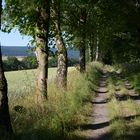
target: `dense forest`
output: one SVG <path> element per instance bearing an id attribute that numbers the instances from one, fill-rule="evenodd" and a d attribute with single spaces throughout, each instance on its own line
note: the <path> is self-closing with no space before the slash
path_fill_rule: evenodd
<path id="1" fill-rule="evenodd" d="M 28 93 L 24 90 L 23 94 L 15 97 L 14 93 L 8 96 L 8 87 L 10 83 L 7 84 L 7 82 L 4 71 L 5 64 L 2 60 L 2 55 L 0 50 L 0 139 L 4 140 L 15 139 L 43 140 L 60 139 L 78 139 L 76 131 L 81 128 L 85 116 L 92 112 L 91 101 L 100 90 L 97 86 L 99 81 L 102 81 L 102 85 L 106 85 L 101 79 L 108 77 L 108 89 L 110 94 L 108 94 L 108 101 L 113 104 L 114 102 L 114 109 L 117 105 L 116 100 L 127 97 L 125 88 L 117 85 L 124 81 L 123 77 L 128 77 L 124 84 L 128 86 L 127 80 L 130 80 L 137 93 L 140 93 L 140 82 L 139 78 L 140 66 L 139 62 L 140 58 L 140 0 L 67 0 L 3 0 L 5 1 L 0 0 L 0 31 L 9 33 L 16 28 L 23 35 L 31 36 L 32 40 L 31 44 L 34 44 L 34 49 L 36 53 L 35 66 L 32 68 L 37 68 L 34 81 L 35 85 Z M 68 74 L 68 54 L 67 49 L 72 48 L 78 50 L 80 54 L 79 59 L 79 64 L 74 67 L 77 68 Z M 55 58 L 57 68 L 55 78 L 49 81 L 48 69 L 49 67 L 50 47 L 54 47 L 58 49 Z M 114 137 L 111 139 L 129 139 L 120 134 L 116 129 L 120 129 L 118 125 L 112 132 Z M 123 89 L 120 95 L 112 94 L 115 89 L 114 86 L 117 86 L 116 91 Z M 31 63 L 27 64 L 25 61 L 26 67 L 31 67 Z M 128 131 L 124 128 L 122 128 L 123 134 Z M 120 81 L 116 81 L 117 77 L 123 78 Z M 22 85 L 15 87 L 15 92 L 17 88 L 24 86 Z M 117 120 L 114 117 L 112 122 Z M 80 139 L 84 139 L 80 134 Z M 30 83 L 29 86 L 25 88 L 30 88 Z M 117 134 L 121 135 L 119 138 Z"/>

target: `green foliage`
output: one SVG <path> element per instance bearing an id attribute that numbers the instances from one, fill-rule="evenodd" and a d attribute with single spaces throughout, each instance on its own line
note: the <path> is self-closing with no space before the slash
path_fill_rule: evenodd
<path id="1" fill-rule="evenodd" d="M 6 71 L 11 71 L 20 70 L 29 69 L 33 69 L 37 68 L 37 62 L 36 57 L 29 56 L 27 57 L 26 57 L 21 60 L 19 60 L 15 57 L 9 57 L 5 60 L 3 62 L 5 72 Z"/>
<path id="2" fill-rule="evenodd" d="M 38 18 L 39 11 L 38 13 L 37 8 L 37 7 L 40 2 L 40 1 L 33 0 L 29 2 L 27 0 L 23 2 L 24 1 L 18 0 L 5 0 L 5 7 L 3 13 L 3 21 L 4 29 L 2 30 L 10 32 L 15 26 L 19 28 L 20 33 L 33 36 L 35 33 L 35 24 Z"/>
<path id="3" fill-rule="evenodd" d="M 98 62 L 95 62 L 91 63 L 87 69 L 86 76 L 86 78 L 89 82 L 90 80 L 89 87 L 93 89 L 95 85 L 97 85 L 99 77 L 101 76 L 101 73 L 103 68 L 103 64 Z"/>
<path id="4" fill-rule="evenodd" d="M 37 68 L 38 65 L 37 60 L 35 56 L 28 56 L 24 58 L 23 58 L 22 62 L 24 65 L 24 69 L 33 69 Z"/>
<path id="5" fill-rule="evenodd" d="M 19 70 L 23 69 L 24 65 L 24 64 L 15 57 L 8 57 L 6 61 L 5 59 L 3 63 L 4 67 L 4 70 L 7 71 Z"/>
<path id="6" fill-rule="evenodd" d="M 68 66 L 74 66 L 79 64 L 79 60 L 75 58 L 69 58 L 68 61 Z"/>
<path id="7" fill-rule="evenodd" d="M 8 57 L 6 61 L 5 59 L 3 62 L 4 66 L 4 70 L 7 71 L 21 70 L 32 69 L 36 69 L 38 67 L 38 63 L 36 57 L 34 56 L 28 56 L 26 57 L 25 57 L 21 60 L 20 61 L 15 57 Z M 57 67 L 57 57 L 53 56 L 49 58 L 48 68 L 49 66 L 49 68 L 53 67 Z M 76 59 L 70 58 L 72 59 L 68 59 L 68 66 L 73 66 L 78 65 L 79 61 L 80 60 Z"/>
<path id="8" fill-rule="evenodd" d="M 134 63 L 130 64 L 126 64 L 122 65 L 123 73 L 123 75 L 125 75 L 134 87 L 134 88 L 139 95 L 140 93 L 140 85 L 139 87 L 140 83 L 140 70 L 139 72 L 140 68 L 140 64 L 138 63 Z"/>
<path id="9" fill-rule="evenodd" d="M 91 0 L 86 1 L 82 0 L 77 1 L 69 0 L 61 0 L 61 9 L 60 18 L 62 33 L 66 44 L 70 46 L 76 47 L 80 47 L 81 37 L 82 32 L 84 31 L 86 43 L 91 42 L 90 35 L 93 34 L 94 46 L 94 51 L 96 48 L 96 42 L 97 34 L 99 37 L 99 46 L 103 61 L 108 64 L 116 63 L 129 62 L 139 61 L 139 51 L 140 37 L 139 39 L 140 33 L 140 21 L 139 19 L 140 9 L 137 1 L 126 1 L 117 0 L 119 1 L 107 0 L 106 1 L 102 0 L 98 1 L 98 0 L 91 1 Z M 21 33 L 32 36 L 34 38 L 35 32 L 38 32 L 38 29 L 36 28 L 36 24 L 38 21 L 40 13 L 39 10 L 40 8 L 44 8 L 45 2 L 44 0 L 36 1 L 37 0 L 32 0 L 29 2 L 26 0 L 24 2 L 20 0 L 5 0 L 6 4 L 3 13 L 3 28 L 5 31 L 9 31 L 14 27 L 18 28 Z M 51 20 L 50 37 L 53 41 L 49 42 L 54 42 L 54 28 L 53 21 L 55 18 L 52 11 Z M 87 14 L 86 19 L 86 24 L 83 25 L 82 16 L 83 10 Z M 41 29 L 39 34 L 43 34 L 43 30 Z M 88 44 L 85 48 L 87 49 Z"/>
<path id="10" fill-rule="evenodd" d="M 131 76 L 130 79 L 131 77 L 131 82 L 135 89 L 138 94 L 140 94 L 140 73 L 132 75 Z"/>
<path id="11" fill-rule="evenodd" d="M 140 85 L 139 87 L 140 83 L 140 70 L 139 72 L 140 68 L 140 63 L 139 62 L 137 63 L 127 63 L 123 64 L 120 66 L 122 70 L 122 75 L 126 76 L 127 78 L 131 83 L 134 87 L 134 88 L 139 95 L 140 93 Z"/>
<path id="12" fill-rule="evenodd" d="M 57 67 L 57 57 L 51 57 L 50 56 L 49 61 L 48 67 Z"/>

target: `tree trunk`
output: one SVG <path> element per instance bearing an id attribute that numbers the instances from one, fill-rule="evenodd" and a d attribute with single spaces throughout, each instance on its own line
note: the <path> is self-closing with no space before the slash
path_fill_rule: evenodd
<path id="1" fill-rule="evenodd" d="M 3 138 L 1 139 L 6 140 L 11 137 L 11 135 L 13 132 L 11 124 L 10 116 L 9 112 L 8 99 L 7 93 L 8 93 L 7 81 L 4 74 L 3 65 L 2 59 L 1 48 L 1 43 L 0 45 L 0 138 Z M 2 0 L 0 0 L 0 31 L 1 29 L 1 21 L 2 5 Z"/>
<path id="2" fill-rule="evenodd" d="M 97 32 L 97 38 L 96 42 L 97 40 L 96 45 L 96 50 L 95 61 L 99 61 L 99 39 L 98 30 Z"/>
<path id="3" fill-rule="evenodd" d="M 86 68 L 86 61 L 85 54 L 86 56 L 85 49 L 85 42 L 83 37 L 80 47 L 80 51 L 79 49 L 80 53 L 80 72 L 83 73 L 85 72 Z"/>
<path id="4" fill-rule="evenodd" d="M 8 95 L 7 97 L 8 90 L 7 85 L 7 81 L 5 77 L 3 69 L 3 65 L 1 51 L 1 45 L 0 47 L 0 136 L 4 139 L 8 139 L 13 132 L 12 129 L 10 117 L 8 103 Z"/>
<path id="5" fill-rule="evenodd" d="M 42 99 L 47 99 L 47 86 L 48 70 L 48 55 L 47 51 L 44 51 L 43 48 L 39 47 L 37 47 L 36 50 L 38 63 L 37 76 L 36 91 L 36 101 L 37 103 L 41 103 L 42 101 Z"/>
<path id="6" fill-rule="evenodd" d="M 89 41 L 89 61 L 92 62 L 93 60 L 93 52 L 94 42 L 93 33 L 91 33 Z"/>
<path id="7" fill-rule="evenodd" d="M 45 9 L 40 9 L 39 14 L 40 12 L 40 16 L 36 27 L 36 38 L 35 36 L 36 44 L 36 53 L 38 64 L 37 74 L 36 91 L 36 103 L 43 103 L 41 102 L 47 99 L 47 89 L 48 71 L 48 53 L 49 55 L 48 48 L 48 35 L 49 29 L 50 11 L 49 0 L 46 1 Z"/>
<path id="8" fill-rule="evenodd" d="M 86 57 L 85 59 L 86 51 L 86 40 L 85 42 L 86 38 L 86 29 L 85 31 L 86 27 L 86 19 L 87 21 L 86 17 L 87 19 L 87 14 L 86 9 L 81 9 L 80 21 L 81 33 L 80 50 L 79 48 L 80 54 L 80 61 L 79 59 L 80 63 L 79 61 L 80 65 L 80 73 L 84 73 L 86 69 Z"/>
<path id="9" fill-rule="evenodd" d="M 58 51 L 57 55 L 58 54 L 57 70 L 56 81 L 57 87 L 62 88 L 66 88 L 67 86 L 67 49 L 66 49 L 64 41 L 62 35 L 60 24 L 60 0 L 53 0 L 53 8 L 54 22 L 55 26 L 56 40 L 56 47 Z"/>
<path id="10" fill-rule="evenodd" d="M 138 39 L 139 45 L 140 43 L 140 29 L 138 28 L 137 27 Z"/>
<path id="11" fill-rule="evenodd" d="M 57 81 L 57 86 L 59 87 L 66 88 L 67 86 L 67 51 L 64 44 L 63 40 L 61 36 L 59 36 L 56 40 L 56 45 L 58 49 L 58 57 L 57 72 L 57 77 L 56 75 Z"/>

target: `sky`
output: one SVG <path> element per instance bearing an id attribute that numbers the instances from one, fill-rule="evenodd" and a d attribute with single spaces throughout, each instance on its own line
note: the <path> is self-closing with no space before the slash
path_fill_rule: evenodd
<path id="1" fill-rule="evenodd" d="M 29 42 L 31 39 L 30 37 L 26 36 L 22 37 L 24 36 L 21 36 L 19 32 L 17 31 L 19 30 L 12 30 L 12 32 L 8 34 L 9 33 L 4 33 L 0 31 L 0 42 L 2 46 L 27 46 Z M 4 7 L 4 0 L 2 0 L 2 4 Z"/>
<path id="2" fill-rule="evenodd" d="M 26 36 L 21 36 L 19 32 L 17 31 L 19 30 L 13 30 L 12 32 L 8 34 L 9 33 L 4 33 L 0 31 L 0 41 L 2 46 L 27 46 L 29 42 L 31 39 L 30 37 Z"/>

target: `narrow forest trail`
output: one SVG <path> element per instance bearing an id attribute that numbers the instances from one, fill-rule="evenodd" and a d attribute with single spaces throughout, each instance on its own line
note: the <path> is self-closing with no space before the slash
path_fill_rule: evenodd
<path id="1" fill-rule="evenodd" d="M 93 101 L 94 106 L 93 117 L 93 129 L 94 127 L 92 135 L 93 140 L 109 140 L 109 118 L 108 114 L 107 99 L 107 91 L 108 93 L 107 85 L 107 81 L 106 81 L 108 76 L 106 75 L 108 74 L 104 74 L 100 79 L 99 83 L 99 87 L 96 92 L 97 94 L 97 95 L 94 102 Z"/>
<path id="2" fill-rule="evenodd" d="M 90 123 L 84 126 L 83 132 L 85 139 L 83 140 L 113 140 L 110 126 L 113 122 L 113 120 L 110 120 L 109 111 L 109 106 L 108 104 L 110 103 L 111 99 L 108 98 L 109 89 L 108 86 L 110 84 L 108 80 L 111 76 L 111 74 L 103 74 L 99 81 L 99 87 L 95 90 L 96 92 L 96 96 L 93 102 L 93 112 L 90 118 Z M 123 95 L 119 92 L 123 89 L 119 89 L 117 84 L 114 84 L 115 92 L 114 90 L 113 96 L 117 101 L 117 102 L 122 104 L 126 102 L 127 100 L 131 100 L 138 108 L 140 105 L 140 96 L 136 93 L 134 88 L 128 80 L 124 76 L 123 79 L 120 75 L 116 74 L 115 75 L 115 80 L 114 78 L 115 83 L 118 79 L 121 83 L 122 81 L 123 88 L 128 92 Z M 134 117 L 140 114 L 131 114 L 131 111 L 129 115 L 129 113 L 127 113 L 123 116 L 124 120 L 128 118 Z M 122 111 L 126 109 L 124 108 L 122 108 Z"/>
<path id="3" fill-rule="evenodd" d="M 90 119 L 91 119 L 91 123 L 84 126 L 84 132 L 83 130 L 84 136 L 85 138 L 86 136 L 86 140 L 109 140 L 110 136 L 109 135 L 109 119 L 108 115 L 107 98 L 107 91 L 108 93 L 107 84 L 107 80 L 108 76 L 107 74 L 103 74 L 99 81 L 99 87 L 95 90 L 96 94 L 96 96 L 93 102 L 93 112 Z"/>

